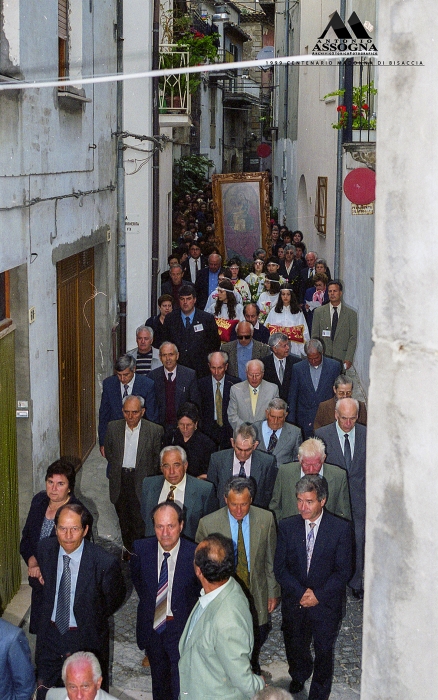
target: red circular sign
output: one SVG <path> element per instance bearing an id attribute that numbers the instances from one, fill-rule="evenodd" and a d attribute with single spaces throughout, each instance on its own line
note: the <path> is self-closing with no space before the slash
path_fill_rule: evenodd
<path id="1" fill-rule="evenodd" d="M 375 200 L 375 193 L 376 179 L 374 171 L 366 167 L 364 168 L 357 168 L 351 171 L 345 178 L 343 187 L 345 195 L 352 203 L 362 205 L 369 204 Z"/>
<path id="2" fill-rule="evenodd" d="M 261 158 L 268 158 L 271 153 L 271 147 L 268 143 L 264 142 L 258 145 L 257 150 L 257 155 Z"/>

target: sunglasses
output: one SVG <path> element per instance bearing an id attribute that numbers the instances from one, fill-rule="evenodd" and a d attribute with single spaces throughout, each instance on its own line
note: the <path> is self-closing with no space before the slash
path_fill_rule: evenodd
<path id="1" fill-rule="evenodd" d="M 238 340 L 245 339 L 250 339 L 251 337 L 251 335 L 238 335 L 236 336 Z"/>

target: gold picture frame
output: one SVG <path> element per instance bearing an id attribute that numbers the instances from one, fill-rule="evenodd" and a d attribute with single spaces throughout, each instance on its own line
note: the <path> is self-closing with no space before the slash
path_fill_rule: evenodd
<path id="1" fill-rule="evenodd" d="M 225 261 L 238 255 L 244 264 L 253 261 L 253 253 L 257 248 L 261 247 L 270 252 L 270 223 L 269 181 L 267 172 L 257 173 L 237 173 L 212 175 L 213 206 L 215 227 L 215 236 L 219 244 L 221 255 Z"/>

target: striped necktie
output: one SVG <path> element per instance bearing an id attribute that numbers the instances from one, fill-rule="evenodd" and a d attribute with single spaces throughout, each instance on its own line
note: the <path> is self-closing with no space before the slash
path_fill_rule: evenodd
<path id="1" fill-rule="evenodd" d="M 70 606 L 71 584 L 71 571 L 69 566 L 70 562 L 70 557 L 67 555 L 63 555 L 63 570 L 58 591 L 58 596 L 55 620 L 55 623 L 61 635 L 65 634 L 68 630 L 70 625 Z"/>
<path id="2" fill-rule="evenodd" d="M 153 628 L 160 635 L 166 628 L 167 605 L 168 583 L 168 559 L 171 553 L 167 552 L 163 552 L 163 561 L 161 567 L 156 600 Z"/>

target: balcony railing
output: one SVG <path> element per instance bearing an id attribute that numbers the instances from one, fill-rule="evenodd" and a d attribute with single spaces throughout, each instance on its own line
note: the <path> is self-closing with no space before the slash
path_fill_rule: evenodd
<path id="1" fill-rule="evenodd" d="M 191 106 L 190 102 L 189 81 L 189 74 L 184 74 L 180 75 L 170 75 L 160 77 L 159 86 L 159 105 L 161 113 L 180 114 L 189 114 Z M 189 50 L 184 51 L 180 45 L 170 44 L 160 44 L 160 56 L 159 69 L 183 68 L 189 66 Z"/>
<path id="2" fill-rule="evenodd" d="M 374 66 L 366 60 L 358 65 L 352 65 L 356 62 L 347 58 L 345 68 L 345 86 L 344 103 L 348 116 L 343 133 L 343 143 L 358 142 L 362 143 L 375 142 L 376 138 L 376 92 L 373 81 Z"/>

